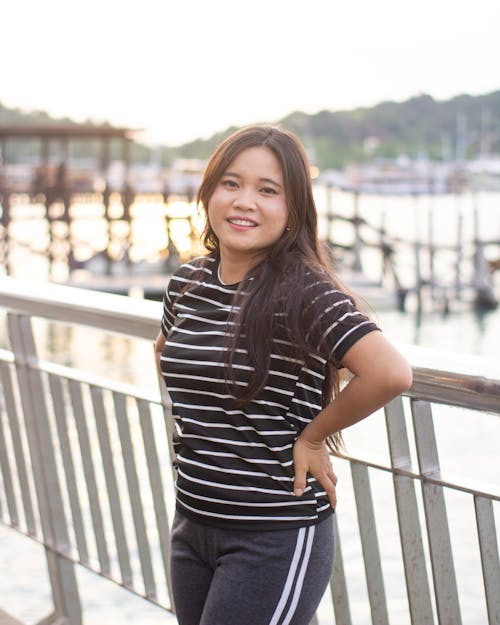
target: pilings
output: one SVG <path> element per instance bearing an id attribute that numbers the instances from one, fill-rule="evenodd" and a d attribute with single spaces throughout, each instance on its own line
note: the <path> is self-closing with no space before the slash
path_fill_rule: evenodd
<path id="1" fill-rule="evenodd" d="M 6 273 L 10 273 L 10 227 L 10 195 L 5 189 L 0 189 L 0 208 L 1 212 L 0 219 L 0 266 L 5 268 Z"/>
<path id="2" fill-rule="evenodd" d="M 174 194 L 165 189 L 163 194 L 151 194 L 137 193 L 128 182 L 118 191 L 106 184 L 101 192 L 79 193 L 68 187 L 52 189 L 50 194 L 37 193 L 33 196 L 13 194 L 0 188 L 0 251 L 1 273 L 20 276 L 20 248 L 24 246 L 28 261 L 21 259 L 21 264 L 35 265 L 37 275 L 43 275 L 55 282 L 72 281 L 75 272 L 84 269 L 90 277 L 86 287 L 90 288 L 93 278 L 113 289 L 112 281 L 117 275 L 121 276 L 118 292 L 129 292 L 124 286 L 126 276 L 143 275 L 146 283 L 152 271 L 164 275 L 175 268 L 187 254 L 178 250 L 179 239 L 177 223 L 182 220 L 187 225 L 183 228 L 194 252 L 199 252 L 199 233 L 186 200 L 193 198 L 193 189 L 189 185 L 183 193 L 179 190 Z M 151 246 L 150 253 L 159 256 L 157 263 L 133 259 L 134 246 L 138 244 L 133 235 L 134 226 L 148 219 L 148 205 L 154 205 L 155 236 L 159 227 L 165 231 L 165 248 Z M 42 271 L 37 263 L 36 254 L 47 268 Z M 178 202 L 186 203 L 186 211 L 179 211 Z M 94 239 L 92 227 L 93 222 L 99 228 Z M 28 242 L 23 232 L 35 233 Z M 130 288 L 135 288 L 138 281 L 133 276 Z M 84 205 L 89 207 L 87 216 Z M 82 275 L 79 279 L 88 279 Z M 110 279 L 101 281 L 101 277 Z"/>
<path id="3" fill-rule="evenodd" d="M 390 288 L 394 289 L 399 310 L 406 311 L 408 295 L 413 295 L 416 311 L 420 315 L 428 305 L 447 314 L 453 301 L 468 300 L 478 310 L 493 310 L 499 305 L 495 294 L 491 268 L 493 264 L 487 260 L 486 248 L 495 248 L 500 258 L 500 231 L 497 239 L 481 239 L 478 206 L 473 207 L 473 234 L 466 239 L 464 232 L 464 213 L 457 201 L 456 208 L 456 224 L 449 223 L 450 232 L 455 228 L 455 241 L 451 243 L 436 243 L 435 217 L 439 208 L 431 204 L 426 212 L 418 195 L 413 196 L 414 216 L 414 235 L 407 238 L 388 234 L 383 213 L 382 222 L 378 227 L 361 215 L 360 204 L 361 195 L 357 192 L 352 192 L 352 209 L 348 217 L 345 210 L 336 212 L 332 187 L 327 185 L 325 207 L 327 242 L 331 248 L 341 250 L 343 265 L 350 271 L 361 274 L 366 268 L 364 258 L 366 249 L 374 250 L 380 254 L 380 284 L 386 284 L 390 281 Z M 336 236 L 335 221 L 351 225 L 351 241 L 339 243 Z M 412 270 L 403 275 L 402 267 L 405 262 L 412 265 Z M 427 224 L 421 224 L 426 217 Z"/>
<path id="4" fill-rule="evenodd" d="M 122 162 L 124 170 L 122 197 L 124 209 L 124 218 L 128 221 L 133 196 L 129 191 L 128 176 L 130 160 L 130 145 L 134 131 L 126 128 L 118 128 L 107 125 L 74 124 L 25 125 L 8 124 L 0 126 L 0 192 L 2 216 L 0 237 L 3 245 L 2 254 L 7 273 L 9 273 L 10 246 L 11 238 L 9 230 L 11 219 L 11 207 L 10 198 L 12 194 L 19 193 L 29 196 L 29 201 L 36 200 L 44 206 L 48 240 L 47 253 L 51 275 L 54 264 L 62 256 L 69 268 L 72 262 L 71 237 L 71 221 L 70 208 L 76 189 L 71 178 L 70 155 L 73 141 L 85 141 L 91 153 L 97 141 L 101 144 L 100 161 L 98 169 L 106 182 L 102 195 L 102 200 L 105 207 L 105 218 L 108 219 L 109 191 L 107 174 L 110 161 L 110 141 L 120 141 L 122 146 Z M 39 146 L 38 154 L 29 154 L 33 161 L 32 165 L 28 164 L 27 168 L 32 167 L 32 180 L 15 181 L 14 188 L 5 174 L 9 165 L 9 144 L 27 141 L 37 141 Z M 86 192 L 94 191 L 92 174 L 86 182 Z"/>
<path id="5" fill-rule="evenodd" d="M 474 248 L 473 263 L 474 269 L 473 282 L 475 293 L 475 297 L 474 301 L 476 308 L 483 310 L 493 309 L 497 307 L 498 303 L 493 292 L 484 250 L 488 242 L 481 240 L 479 236 L 479 215 L 477 206 L 474 206 Z"/>
<path id="6" fill-rule="evenodd" d="M 337 211 L 335 189 L 327 185 L 325 189 L 325 200 L 319 211 L 325 222 L 323 233 L 333 251 L 339 251 L 342 257 L 340 265 L 359 276 L 367 284 L 364 274 L 377 275 L 370 285 L 382 287 L 393 294 L 394 305 L 403 310 L 414 307 L 419 313 L 429 308 L 447 313 L 458 301 L 484 311 L 495 308 L 498 304 L 493 283 L 491 253 L 500 259 L 500 236 L 485 240 L 478 207 L 474 208 L 474 226 L 470 226 L 472 212 L 467 212 L 467 235 L 464 226 L 464 211 L 457 198 L 452 221 L 445 224 L 448 243 L 442 243 L 443 219 L 439 216 L 440 204 L 429 195 L 427 207 L 421 196 L 413 198 L 413 227 L 410 206 L 408 236 L 395 235 L 382 211 L 378 225 L 366 215 L 365 197 L 359 193 L 345 194 L 343 211 Z M 101 218 L 105 223 L 106 241 L 93 251 L 99 261 L 101 274 L 113 277 L 119 259 L 121 273 L 133 273 L 136 265 L 128 254 L 134 243 L 132 236 L 134 222 L 142 217 L 131 209 L 138 197 L 130 183 L 126 169 L 121 190 L 112 189 L 106 181 L 99 192 L 91 197 L 102 206 Z M 43 205 L 49 244 L 44 254 L 48 260 L 50 277 L 57 280 L 55 266 L 64 265 L 69 275 L 84 264 L 77 260 L 78 238 L 76 217 L 73 210 L 73 200 L 85 198 L 68 184 L 67 172 L 60 171 L 57 185 L 49 185 L 30 199 Z M 157 198 L 164 206 L 165 250 L 156 250 L 174 266 L 182 256 L 177 249 L 175 221 L 186 220 L 189 243 L 194 253 L 199 251 L 199 233 L 189 210 L 183 217 L 169 211 L 170 202 L 179 199 L 186 203 L 192 201 L 195 191 L 187 185 L 182 196 L 173 195 L 167 184 Z M 20 200 L 0 183 L 0 199 L 2 207 L 0 222 L 0 257 L 6 273 L 12 273 L 11 252 L 19 243 L 11 234 L 20 230 L 12 225 L 13 206 Z M 109 180 L 109 141 L 102 143 L 99 170 L 103 181 Z M 350 241 L 339 239 L 337 225 L 341 221 L 343 230 L 350 229 Z M 346 201 L 350 201 L 350 210 L 346 212 Z M 146 202 L 148 196 L 140 194 Z"/>

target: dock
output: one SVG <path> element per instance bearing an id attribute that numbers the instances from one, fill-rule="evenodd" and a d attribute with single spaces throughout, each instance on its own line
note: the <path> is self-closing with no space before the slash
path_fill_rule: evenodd
<path id="1" fill-rule="evenodd" d="M 0 126 L 1 153 L 6 155 L 9 142 L 26 140 L 39 141 L 40 154 L 29 179 L 11 179 L 4 175 L 7 163 L 0 164 L 0 263 L 6 275 L 15 275 L 21 252 L 47 264 L 45 280 L 118 294 L 141 294 L 154 300 L 162 297 L 166 278 L 181 262 L 201 253 L 200 234 L 193 200 L 196 194 L 196 171 L 161 183 L 161 188 L 134 188 L 131 174 L 130 146 L 134 130 L 104 126 L 57 125 L 53 126 Z M 476 206 L 474 232 L 465 236 L 463 229 L 463 215 L 457 210 L 457 224 L 449 224 L 456 232 L 455 240 L 449 244 L 435 243 L 434 212 L 429 211 L 426 233 L 405 238 L 395 235 L 386 223 L 376 224 L 360 212 L 361 194 L 355 188 L 348 192 L 351 205 L 349 213 L 337 210 L 334 197 L 335 187 L 327 181 L 324 205 L 318 207 L 325 230 L 320 233 L 331 253 L 332 261 L 341 280 L 375 309 L 415 310 L 420 314 L 429 308 L 447 312 L 462 302 L 483 312 L 497 307 L 500 295 L 494 279 L 500 268 L 500 232 L 493 232 L 486 238 L 480 234 L 479 214 Z M 153 226 L 155 233 L 162 232 L 162 247 L 149 252 L 156 252 L 156 259 L 134 259 L 134 230 L 144 223 L 153 205 L 157 207 L 159 217 Z M 85 180 L 72 169 L 71 153 L 72 141 L 99 142 L 99 161 Z M 117 183 L 110 174 L 114 152 L 119 154 L 121 177 Z M 81 233 L 91 214 L 100 237 Z M 26 238 L 19 233 L 32 230 L 36 221 L 41 241 Z M 450 268 L 445 275 L 438 269 L 441 258 L 453 259 Z M 339 226 L 350 228 L 348 241 L 340 241 L 337 232 Z M 405 274 L 402 267 L 409 257 L 412 265 L 411 275 Z M 377 258 L 368 268 L 364 259 L 367 251 Z M 57 159 L 52 155 L 57 146 Z M 95 178 L 100 181 L 96 189 Z"/>

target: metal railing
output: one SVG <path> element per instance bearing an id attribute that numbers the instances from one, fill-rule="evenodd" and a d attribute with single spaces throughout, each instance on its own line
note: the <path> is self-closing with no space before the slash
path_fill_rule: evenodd
<path id="1" fill-rule="evenodd" d="M 91 328 L 107 336 L 118 334 L 151 343 L 158 331 L 161 307 L 159 303 L 47 284 L 35 284 L 4 277 L 0 282 L 0 305 L 5 313 L 5 348 L 0 350 L 0 519 L 3 524 L 44 545 L 55 611 L 40 622 L 77 625 L 84 623 L 75 569 L 78 564 L 173 613 L 169 572 L 169 533 L 173 510 L 173 483 L 170 404 L 161 384 L 155 379 L 149 388 L 125 383 L 40 356 L 40 336 L 34 328 L 41 318 L 57 326 Z M 336 523 L 336 558 L 330 586 L 314 621 L 346 625 L 362 622 L 351 615 L 361 600 L 367 607 L 366 622 L 378 625 L 407 622 L 413 625 L 461 625 L 462 603 L 457 583 L 446 494 L 459 492 L 475 509 L 476 531 L 471 527 L 483 571 L 479 612 L 490 625 L 500 623 L 500 577 L 495 510 L 500 500 L 500 486 L 485 486 L 442 475 L 433 412 L 437 405 L 458 406 L 491 414 L 500 412 L 500 376 L 457 373 L 449 368 L 414 366 L 414 384 L 407 397 L 394 400 L 383 410 L 388 444 L 388 460 L 381 462 L 346 455 L 334 462 L 350 471 L 354 497 L 352 525 L 357 527 L 363 563 L 353 572 L 343 554 L 349 546 L 342 528 L 342 510 Z M 404 574 L 398 582 L 405 590 L 398 616 L 393 617 L 392 592 L 380 547 L 381 529 L 373 501 L 382 497 L 372 484 L 374 475 L 388 475 L 394 486 L 382 495 L 393 500 L 400 543 L 395 555 Z M 366 588 L 364 599 L 354 587 L 364 575 Z M 469 445 L 480 445 L 471 426 Z M 85 345 L 87 352 L 97 348 L 90 338 Z M 149 364 L 154 372 L 152 344 Z"/>

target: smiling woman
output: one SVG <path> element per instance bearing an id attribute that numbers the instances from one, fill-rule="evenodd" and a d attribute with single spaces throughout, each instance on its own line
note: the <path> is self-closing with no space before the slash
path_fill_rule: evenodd
<path id="1" fill-rule="evenodd" d="M 340 430 L 361 420 L 410 386 L 412 372 L 404 359 L 385 339 L 374 323 L 358 310 L 352 297 L 340 286 L 324 256 L 317 236 L 317 216 L 312 190 L 309 165 L 302 146 L 294 134 L 279 128 L 256 126 L 238 131 L 219 146 L 208 163 L 197 197 L 207 216 L 203 239 L 209 254 L 182 265 L 171 279 L 164 297 L 164 311 L 156 344 L 157 362 L 172 400 L 177 473 L 176 514 L 172 535 L 172 584 L 179 625 L 285 625 L 309 624 L 330 579 L 334 551 L 332 517 L 336 503 L 336 480 L 326 442 L 338 450 L 341 444 Z M 339 393 L 338 368 L 347 367 L 353 375 L 349 383 Z"/>
<path id="2" fill-rule="evenodd" d="M 232 162 L 229 170 L 225 172 L 210 199 L 208 205 L 208 217 L 210 225 L 219 243 L 221 276 L 226 282 L 235 283 L 241 281 L 249 270 L 265 256 L 267 251 L 282 235 L 287 225 L 288 214 L 280 163 L 270 148 L 257 146 L 243 151 Z"/>

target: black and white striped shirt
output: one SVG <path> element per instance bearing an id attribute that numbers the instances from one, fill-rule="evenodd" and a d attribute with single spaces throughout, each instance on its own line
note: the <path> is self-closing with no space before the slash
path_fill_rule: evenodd
<path id="1" fill-rule="evenodd" d="M 166 340 L 161 357 L 161 368 L 171 400 L 175 428 L 174 443 L 177 471 L 177 506 L 183 514 L 205 524 L 243 529 L 271 529 L 299 527 L 317 523 L 332 512 L 327 496 L 320 484 L 310 476 L 302 497 L 293 495 L 293 470 L 292 449 L 296 437 L 321 409 L 321 398 L 327 359 L 338 365 L 346 352 L 359 338 L 378 327 L 353 306 L 352 300 L 325 280 L 311 278 L 309 303 L 322 314 L 311 323 L 317 325 L 314 334 L 319 340 L 318 351 L 304 361 L 293 358 L 290 344 L 281 338 L 274 338 L 269 375 L 265 387 L 253 400 L 242 407 L 238 405 L 225 378 L 225 332 L 230 331 L 232 302 L 238 285 L 224 285 L 217 277 L 217 260 L 209 255 L 182 265 L 172 277 L 166 290 L 161 328 Z M 250 370 L 245 357 L 246 351 L 241 348 L 236 351 L 233 362 L 236 384 L 245 385 Z"/>

